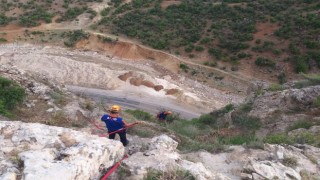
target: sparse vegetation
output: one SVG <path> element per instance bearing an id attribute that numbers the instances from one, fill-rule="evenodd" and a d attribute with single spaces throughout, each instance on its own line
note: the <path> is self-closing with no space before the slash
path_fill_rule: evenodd
<path id="1" fill-rule="evenodd" d="M 72 47 L 79 41 L 83 39 L 87 39 L 89 38 L 89 34 L 84 32 L 83 30 L 77 30 L 69 32 L 63 34 L 62 37 L 66 37 L 68 39 L 63 43 L 68 47 Z"/>
<path id="2" fill-rule="evenodd" d="M 151 114 L 138 109 L 134 110 L 127 109 L 126 111 L 125 109 L 125 112 L 130 114 L 134 116 L 136 119 L 140 120 L 149 121 L 154 120 L 154 118 Z"/>
<path id="3" fill-rule="evenodd" d="M 293 157 L 287 157 L 282 160 L 282 164 L 288 167 L 290 167 L 295 168 L 298 164 L 297 159 Z"/>
<path id="4" fill-rule="evenodd" d="M 11 117 L 12 115 L 11 111 L 20 103 L 23 101 L 26 95 L 24 89 L 21 87 L 16 83 L 6 78 L 0 76 L 0 114 L 4 115 L 5 116 Z"/>
<path id="5" fill-rule="evenodd" d="M 145 180 L 156 180 L 160 179 L 175 180 L 195 180 L 195 179 L 190 173 L 190 172 L 183 170 L 178 170 L 180 169 L 173 170 L 166 172 L 162 172 L 157 170 L 149 169 L 146 176 L 142 179 Z"/>
<path id="6" fill-rule="evenodd" d="M 267 89 L 270 91 L 280 91 L 284 89 L 280 84 L 273 84 L 275 83 L 271 84 L 269 88 Z"/>
<path id="7" fill-rule="evenodd" d="M 52 14 L 48 13 L 47 11 L 42 8 L 38 8 L 31 11 L 29 11 L 22 15 L 19 19 L 19 23 L 23 26 L 29 27 L 41 25 L 39 21 L 43 21 L 47 23 L 49 23 L 51 22 Z"/>
<path id="8" fill-rule="evenodd" d="M 272 134 L 274 135 L 270 135 L 265 138 L 264 142 L 272 144 L 291 144 L 293 143 L 292 139 L 285 134 Z"/>
<path id="9" fill-rule="evenodd" d="M 0 43 L 2 42 L 6 42 L 8 41 L 4 38 L 0 38 Z"/>
<path id="10" fill-rule="evenodd" d="M 313 125 L 310 121 L 305 120 L 301 120 L 299 121 L 298 121 L 291 125 L 287 128 L 287 131 L 290 131 L 301 128 L 308 129 Z"/>

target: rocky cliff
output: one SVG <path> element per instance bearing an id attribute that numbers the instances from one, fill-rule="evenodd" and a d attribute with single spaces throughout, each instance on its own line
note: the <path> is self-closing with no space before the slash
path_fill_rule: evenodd
<path id="1" fill-rule="evenodd" d="M 1 141 L 0 150 L 0 179 L 12 180 L 19 179 L 29 180 L 42 179 L 59 179 L 63 180 L 86 179 L 98 179 L 101 175 L 99 171 L 109 167 L 123 157 L 124 153 L 124 149 L 121 143 L 96 136 L 87 133 L 76 131 L 70 129 L 45 125 L 36 123 L 28 123 L 4 121 L 0 121 L 0 137 Z"/>

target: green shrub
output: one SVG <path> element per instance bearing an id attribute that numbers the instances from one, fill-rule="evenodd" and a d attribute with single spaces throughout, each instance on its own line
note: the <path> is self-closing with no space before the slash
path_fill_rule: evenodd
<path id="1" fill-rule="evenodd" d="M 234 105 L 233 104 L 229 104 L 224 107 L 224 112 L 227 113 L 233 110 L 234 109 Z"/>
<path id="2" fill-rule="evenodd" d="M 51 19 L 53 15 L 49 13 L 45 10 L 41 8 L 38 8 L 32 11 L 27 12 L 19 17 L 19 22 L 22 26 L 33 27 L 31 26 L 36 26 L 40 25 L 39 21 L 45 21 L 47 23 L 51 23 Z"/>
<path id="3" fill-rule="evenodd" d="M 128 109 L 129 110 L 125 110 L 125 112 L 130 114 L 133 115 L 136 119 L 141 120 L 150 121 L 154 119 L 152 115 L 150 113 L 146 112 L 143 111 L 138 109 L 134 110 Z"/>
<path id="4" fill-rule="evenodd" d="M 204 65 L 212 67 L 216 67 L 217 66 L 217 62 L 215 61 L 206 61 L 204 64 Z"/>
<path id="5" fill-rule="evenodd" d="M 83 39 L 87 39 L 89 38 L 89 34 L 84 32 L 83 30 L 74 30 L 76 31 L 72 31 L 65 34 L 62 36 L 66 36 L 67 38 L 67 40 L 63 43 L 68 47 L 72 47 L 79 41 Z"/>
<path id="6" fill-rule="evenodd" d="M 255 62 L 255 64 L 259 66 L 263 66 L 274 67 L 275 65 L 276 64 L 272 61 L 266 58 L 262 57 L 258 57 Z"/>
<path id="7" fill-rule="evenodd" d="M 217 119 L 213 116 L 209 114 L 204 114 L 206 115 L 202 115 L 196 120 L 193 121 L 196 122 L 197 122 L 201 124 L 211 125 L 215 125 L 217 121 Z"/>
<path id="8" fill-rule="evenodd" d="M 293 144 L 293 140 L 288 136 L 285 134 L 274 134 L 272 135 L 268 135 L 264 140 L 264 142 L 272 144 Z"/>
<path id="9" fill-rule="evenodd" d="M 301 128 L 308 129 L 313 125 L 312 123 L 306 120 L 301 120 L 299 121 L 298 121 L 291 125 L 287 128 L 287 131 L 290 131 Z"/>
<path id="10" fill-rule="evenodd" d="M 188 69 L 190 69 L 188 65 L 182 63 L 181 62 L 179 66 L 180 68 L 181 69 L 186 72 L 188 72 Z"/>
<path id="11" fill-rule="evenodd" d="M 12 115 L 10 111 L 14 109 L 18 103 L 21 103 L 24 99 L 26 95 L 24 89 L 14 82 L 10 80 L 0 76 L 0 114 L 4 115 L 5 116 L 10 116 Z"/>
<path id="12" fill-rule="evenodd" d="M 306 73 L 309 69 L 309 68 L 306 61 L 306 57 L 300 56 L 296 56 L 295 59 L 295 71 L 298 73 Z"/>
<path id="13" fill-rule="evenodd" d="M 0 26 L 5 25 L 7 25 L 9 22 L 10 21 L 8 17 L 7 17 L 3 14 L 0 13 Z"/>
<path id="14" fill-rule="evenodd" d="M 0 38 L 0 43 L 2 42 L 6 42 L 8 41 L 4 38 Z"/>
<path id="15" fill-rule="evenodd" d="M 243 128 L 245 128 L 249 130 L 256 130 L 260 128 L 261 126 L 261 124 L 260 119 L 251 117 L 244 115 L 237 115 L 239 116 L 235 116 L 232 120 L 234 124 Z"/>

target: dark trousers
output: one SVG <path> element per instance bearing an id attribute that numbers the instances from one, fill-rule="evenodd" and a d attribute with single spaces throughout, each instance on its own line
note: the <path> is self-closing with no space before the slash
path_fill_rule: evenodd
<path id="1" fill-rule="evenodd" d="M 126 137 L 126 131 L 123 131 L 119 132 L 109 135 L 109 139 L 115 139 L 115 135 L 118 134 L 120 137 L 120 141 L 122 142 L 123 146 L 126 146 L 128 143 L 128 141 Z"/>

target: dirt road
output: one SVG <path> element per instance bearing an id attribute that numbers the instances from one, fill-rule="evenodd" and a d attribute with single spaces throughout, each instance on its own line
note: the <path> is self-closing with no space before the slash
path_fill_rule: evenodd
<path id="1" fill-rule="evenodd" d="M 148 112 L 152 114 L 155 114 L 161 110 L 168 109 L 180 115 L 180 117 L 187 119 L 197 118 L 202 114 L 207 112 L 185 104 L 175 102 L 174 100 L 167 98 L 161 98 L 139 93 L 130 93 L 122 91 L 118 91 L 104 90 L 92 88 L 88 88 L 77 86 L 73 86 L 67 85 L 68 90 L 74 93 L 84 95 L 93 99 L 97 102 L 100 102 L 107 105 L 116 104 L 120 105 L 126 109 L 140 109 L 144 111 Z"/>

